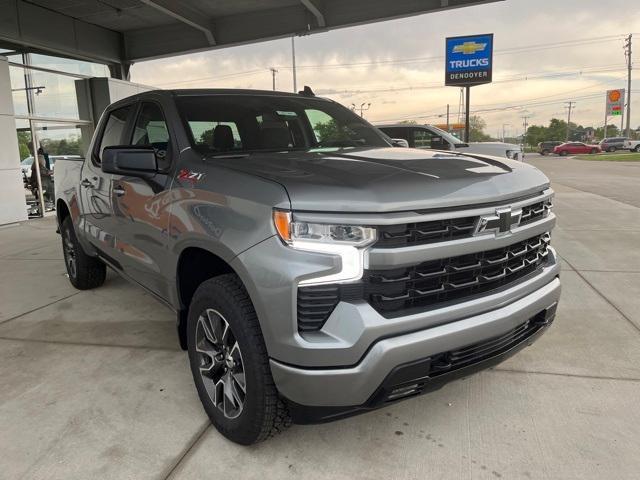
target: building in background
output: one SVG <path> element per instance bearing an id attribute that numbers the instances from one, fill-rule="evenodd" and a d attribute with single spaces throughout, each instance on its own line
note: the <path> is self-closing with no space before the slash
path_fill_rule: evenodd
<path id="1" fill-rule="evenodd" d="M 0 49 L 0 134 L 3 140 L 0 157 L 0 225 L 26 219 L 27 215 L 36 216 L 47 210 L 52 209 L 53 205 L 41 201 L 38 185 L 51 188 L 51 182 L 33 182 L 36 172 L 33 151 L 41 147 L 48 160 L 47 168 L 55 175 L 55 159 L 64 156 L 84 156 L 100 114 L 109 103 L 150 88 L 121 80 L 110 78 L 110 70 L 106 65 L 42 54 Z M 42 200 L 50 196 L 43 192 Z"/>

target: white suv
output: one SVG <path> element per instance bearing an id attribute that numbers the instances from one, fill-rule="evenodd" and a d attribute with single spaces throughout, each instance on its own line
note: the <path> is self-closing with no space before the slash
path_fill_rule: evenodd
<path id="1" fill-rule="evenodd" d="M 518 145 L 499 142 L 472 142 L 466 143 L 447 132 L 431 125 L 419 125 L 397 124 L 395 125 L 377 125 L 376 127 L 393 139 L 402 139 L 406 140 L 410 147 L 440 150 L 446 150 L 457 151 L 461 153 L 489 155 L 517 160 L 523 160 L 523 149 Z"/>

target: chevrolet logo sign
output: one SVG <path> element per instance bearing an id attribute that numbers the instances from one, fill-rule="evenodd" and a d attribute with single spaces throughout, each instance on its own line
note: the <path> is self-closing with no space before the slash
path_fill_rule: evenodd
<path id="1" fill-rule="evenodd" d="M 486 43 L 477 43 L 473 41 L 469 42 L 465 42 L 461 44 L 457 45 L 453 48 L 453 53 L 461 53 L 465 55 L 474 54 L 478 52 L 484 51 L 487 45 Z"/>
<path id="2" fill-rule="evenodd" d="M 513 210 L 509 207 L 506 208 L 496 209 L 496 213 L 493 215 L 481 216 L 478 221 L 474 235 L 493 232 L 498 236 L 503 235 L 510 232 L 512 228 L 517 227 L 520 223 L 522 215 L 522 209 Z"/>

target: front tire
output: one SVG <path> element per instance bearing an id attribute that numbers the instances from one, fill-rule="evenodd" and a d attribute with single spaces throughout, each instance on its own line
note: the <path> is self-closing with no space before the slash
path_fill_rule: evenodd
<path id="1" fill-rule="evenodd" d="M 195 292 L 189 309 L 187 329 L 190 365 L 198 394 L 205 410 L 216 429 L 230 440 L 240 444 L 247 445 L 262 441 L 287 428 L 292 423 L 286 406 L 279 396 L 270 371 L 269 360 L 256 313 L 244 286 L 236 274 L 227 274 L 212 278 L 202 283 Z"/>
<path id="2" fill-rule="evenodd" d="M 607 151 L 610 153 L 612 153 L 616 151 L 616 147 L 614 146 L 612 146 L 607 149 Z"/>
<path id="3" fill-rule="evenodd" d="M 543 149 L 545 150 L 543 150 L 539 153 L 543 156 L 545 156 L 549 154 L 550 153 L 549 150 Z"/>
<path id="4" fill-rule="evenodd" d="M 633 151 L 636 153 L 640 153 L 640 145 L 637 145 L 634 149 Z"/>
<path id="5" fill-rule="evenodd" d="M 558 154 L 561 156 L 567 156 L 568 152 L 567 154 L 567 151 L 562 151 Z"/>
<path id="6" fill-rule="evenodd" d="M 597 153 L 597 149 L 591 149 L 590 153 L 592 154 L 596 154 Z"/>
<path id="7" fill-rule="evenodd" d="M 74 287 L 80 290 L 92 289 L 101 286 L 104 282 L 106 278 L 106 265 L 97 258 L 87 255 L 78 240 L 76 235 L 71 217 L 67 216 L 63 221 L 60 229 L 65 264 L 70 281 Z"/>

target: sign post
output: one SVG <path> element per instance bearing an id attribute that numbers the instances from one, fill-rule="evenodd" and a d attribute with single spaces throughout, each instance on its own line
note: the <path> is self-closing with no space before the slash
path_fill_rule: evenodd
<path id="1" fill-rule="evenodd" d="M 606 93 L 605 123 L 604 126 L 604 136 L 606 139 L 607 122 L 609 116 L 622 116 L 623 112 L 625 97 L 625 89 L 616 89 L 614 90 L 608 90 Z"/>
<path id="2" fill-rule="evenodd" d="M 470 123 L 470 87 L 477 85 L 491 83 L 492 79 L 493 47 L 493 34 L 452 37 L 446 38 L 445 73 L 445 86 L 465 87 L 466 94 L 465 133 L 465 142 L 469 141 Z"/>

